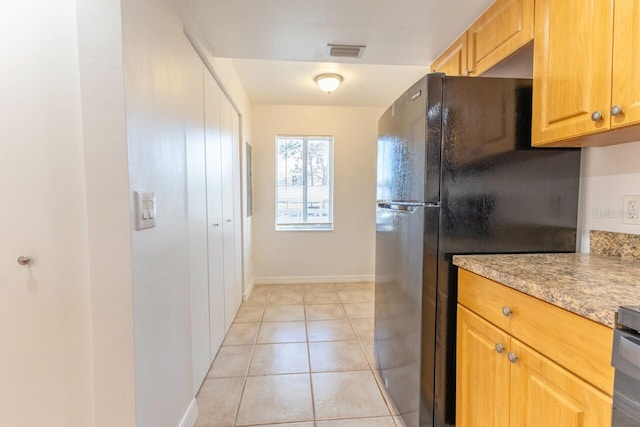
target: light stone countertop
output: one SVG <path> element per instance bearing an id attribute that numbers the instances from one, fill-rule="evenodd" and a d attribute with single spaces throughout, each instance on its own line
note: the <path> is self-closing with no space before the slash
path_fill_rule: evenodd
<path id="1" fill-rule="evenodd" d="M 612 328 L 615 322 L 615 315 L 619 305 L 640 305 L 640 262 L 625 260 L 616 257 L 586 254 L 516 254 L 512 255 L 462 255 L 453 257 L 454 265 L 482 276 Z"/>

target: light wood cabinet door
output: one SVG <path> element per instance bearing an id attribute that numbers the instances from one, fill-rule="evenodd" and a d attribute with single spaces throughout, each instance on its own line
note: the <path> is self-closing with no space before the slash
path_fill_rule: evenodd
<path id="1" fill-rule="evenodd" d="M 615 0 L 614 34 L 613 39 L 613 73 L 611 106 L 617 106 L 621 107 L 621 113 L 614 116 L 612 110 L 611 124 L 612 128 L 640 123 L 640 2 L 636 0 Z"/>
<path id="2" fill-rule="evenodd" d="M 467 59 L 470 75 L 479 75 L 500 62 L 533 39 L 534 23 L 534 0 L 498 0 L 470 26 L 467 32 L 468 44 Z"/>
<path id="3" fill-rule="evenodd" d="M 466 32 L 450 45 L 431 65 L 431 72 L 436 72 L 443 73 L 450 76 L 460 76 L 467 75 L 468 71 L 467 62 L 467 34 Z"/>
<path id="4" fill-rule="evenodd" d="M 613 0 L 535 0 L 535 31 L 534 64 L 532 144 L 536 146 L 601 131 L 609 128 L 609 115 L 611 95 L 611 71 L 613 20 Z M 598 110 L 602 116 L 599 120 L 592 120 L 592 114 Z"/>
<path id="5" fill-rule="evenodd" d="M 511 364 L 510 417 L 511 425 L 522 427 L 553 426 L 594 427 L 609 426 L 611 421 L 612 399 L 594 387 L 575 376 L 513 338 L 511 342 L 511 351 L 518 359 Z"/>
<path id="6" fill-rule="evenodd" d="M 497 427 L 509 425 L 509 384 L 510 366 L 506 356 L 509 350 L 509 336 L 505 333 L 458 304 L 457 344 L 456 423 L 461 426 L 493 426 Z M 499 344 L 502 348 L 495 349 Z"/>

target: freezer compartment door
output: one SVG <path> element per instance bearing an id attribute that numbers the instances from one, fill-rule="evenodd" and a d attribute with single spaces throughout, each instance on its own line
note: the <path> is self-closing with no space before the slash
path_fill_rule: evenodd
<path id="1" fill-rule="evenodd" d="M 377 200 L 425 201 L 432 202 L 439 202 L 439 180 L 441 127 L 442 75 L 428 75 L 415 84 L 401 96 L 394 103 L 383 115 L 379 122 L 377 152 Z"/>

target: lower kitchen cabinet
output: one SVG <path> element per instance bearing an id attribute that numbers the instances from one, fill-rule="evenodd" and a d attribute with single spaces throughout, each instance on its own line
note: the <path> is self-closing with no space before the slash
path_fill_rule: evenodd
<path id="1" fill-rule="evenodd" d="M 460 426 L 491 426 L 500 427 L 509 425 L 509 404 L 510 366 L 506 359 L 510 338 L 507 334 L 458 304 L 457 337 L 456 424 Z"/>
<path id="2" fill-rule="evenodd" d="M 562 314 L 553 313 L 556 307 L 461 269 L 457 316 L 457 335 L 456 426 L 545 426 L 598 427 L 610 425 L 612 406 L 609 384 L 613 376 L 606 373 L 608 380 L 602 381 L 602 375 L 579 377 L 574 371 L 583 363 L 588 363 L 594 371 L 608 372 L 609 363 L 569 344 L 551 330 L 542 328 L 530 329 L 522 326 L 531 322 L 530 318 L 553 318 L 562 323 L 576 322 L 574 314 L 565 312 L 567 319 L 562 319 Z M 603 344 L 596 338 L 580 344 L 586 348 Z M 516 298 L 531 299 L 536 308 L 535 312 L 527 312 L 531 305 Z M 576 326 L 591 330 L 593 321 L 581 318 L 586 324 Z M 570 359 L 552 358 L 559 351 L 565 353 Z M 587 379 L 604 384 L 602 389 L 592 385 Z M 499 327 L 488 320 L 498 320 Z M 501 313 L 492 318 L 494 311 Z M 566 360 L 574 360 L 572 366 Z"/>
<path id="3" fill-rule="evenodd" d="M 517 359 L 511 363 L 510 418 L 510 426 L 546 426 L 599 427 L 611 425 L 612 398 L 530 348 L 512 338 L 510 354 Z"/>

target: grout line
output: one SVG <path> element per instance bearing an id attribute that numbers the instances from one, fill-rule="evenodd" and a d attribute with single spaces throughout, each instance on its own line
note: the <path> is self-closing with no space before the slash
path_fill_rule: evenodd
<path id="1" fill-rule="evenodd" d="M 233 422 L 233 426 L 236 426 L 238 420 L 239 412 L 244 396 L 245 391 L 249 376 L 249 374 L 255 353 L 258 339 L 262 325 L 262 320 L 264 313 L 266 309 L 266 301 L 260 319 L 258 323 L 258 329 L 256 333 L 252 348 L 251 354 L 244 378 L 243 385 L 237 407 L 236 408 L 234 417 Z M 267 302 L 268 300 L 269 290 L 267 290 Z"/>
<path id="2" fill-rule="evenodd" d="M 313 424 L 315 427 L 317 418 L 316 414 L 315 401 L 315 397 L 313 387 L 313 381 L 311 361 L 311 355 L 309 337 L 308 325 L 306 309 L 306 305 L 303 304 L 304 313 L 305 319 L 305 328 L 306 340 L 307 354 L 309 373 L 309 380 L 311 396 L 312 411 L 313 419 Z"/>

